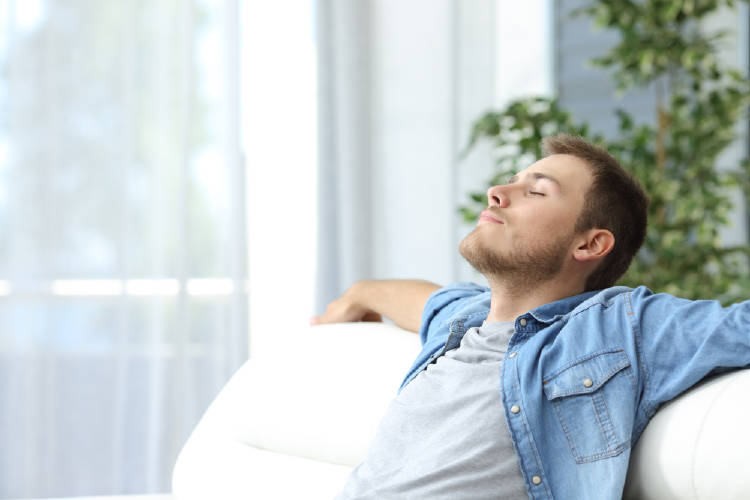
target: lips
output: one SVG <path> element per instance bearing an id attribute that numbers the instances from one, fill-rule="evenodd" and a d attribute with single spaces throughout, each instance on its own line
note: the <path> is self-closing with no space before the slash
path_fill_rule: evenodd
<path id="1" fill-rule="evenodd" d="M 485 210 L 480 214 L 479 221 L 486 221 L 498 224 L 503 224 L 503 221 L 502 221 L 496 216 L 491 212 L 489 210 Z"/>

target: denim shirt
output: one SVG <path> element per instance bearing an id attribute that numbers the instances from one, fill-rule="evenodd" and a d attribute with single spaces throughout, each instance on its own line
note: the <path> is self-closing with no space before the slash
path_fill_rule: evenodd
<path id="1" fill-rule="evenodd" d="M 617 287 L 589 292 L 537 307 L 515 319 L 515 328 L 499 376 L 506 421 L 531 499 L 621 499 L 631 449 L 658 408 L 709 375 L 750 364 L 750 301 L 724 308 L 716 301 L 691 301 L 664 294 L 655 294 L 643 286 L 638 288 Z M 433 292 L 425 305 L 420 333 L 423 349 L 401 385 L 401 389 L 446 351 L 457 348 L 467 328 L 481 325 L 489 313 L 490 290 L 471 283 L 457 283 Z"/>

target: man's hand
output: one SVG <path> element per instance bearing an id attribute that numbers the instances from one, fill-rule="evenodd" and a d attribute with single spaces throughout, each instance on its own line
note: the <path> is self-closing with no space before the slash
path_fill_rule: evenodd
<path id="1" fill-rule="evenodd" d="M 373 310 L 368 308 L 363 304 L 366 300 L 365 294 L 366 282 L 360 281 L 351 286 L 343 295 L 329 304 L 328 305 L 324 314 L 311 318 L 311 324 L 317 324 L 366 321 L 374 322 L 378 322 L 382 321 L 382 316 Z"/>
<path id="2" fill-rule="evenodd" d="M 355 283 L 339 298 L 329 304 L 324 314 L 311 318 L 311 324 L 319 324 L 343 322 L 370 321 L 381 321 L 383 316 L 391 319 L 400 327 L 415 332 L 419 330 L 423 308 L 430 294 L 439 289 L 439 285 L 421 280 L 368 280 Z"/>

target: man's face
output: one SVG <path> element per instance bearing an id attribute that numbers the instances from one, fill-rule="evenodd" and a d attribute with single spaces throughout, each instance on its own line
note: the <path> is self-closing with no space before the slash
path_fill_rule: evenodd
<path id="1" fill-rule="evenodd" d="M 489 206 L 481 215 L 476 228 L 460 243 L 459 250 L 463 257 L 490 280 L 494 277 L 517 277 L 533 282 L 543 281 L 555 276 L 572 254 L 576 222 L 584 204 L 584 197 L 593 179 L 588 166 L 575 156 L 567 155 L 552 155 L 538 161 L 517 174 L 506 184 L 491 187 L 488 191 Z"/>

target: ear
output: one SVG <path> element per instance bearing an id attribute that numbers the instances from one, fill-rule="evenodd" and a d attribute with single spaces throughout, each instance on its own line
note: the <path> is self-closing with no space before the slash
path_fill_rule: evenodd
<path id="1" fill-rule="evenodd" d="M 591 261 L 601 259 L 610 253 L 614 246 L 615 241 L 615 237 L 609 230 L 603 229 L 590 229 L 582 234 L 578 240 L 573 255 L 574 259 L 581 262 Z"/>

